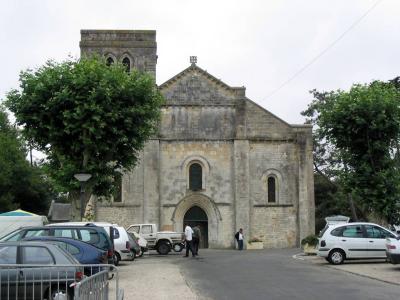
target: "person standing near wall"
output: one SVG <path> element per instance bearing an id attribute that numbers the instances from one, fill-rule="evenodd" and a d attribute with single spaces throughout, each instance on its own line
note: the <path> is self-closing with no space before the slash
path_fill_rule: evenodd
<path id="1" fill-rule="evenodd" d="M 241 227 L 238 232 L 235 234 L 235 238 L 237 242 L 238 246 L 238 250 L 243 250 L 243 241 L 244 239 L 243 230 Z"/>
<path id="2" fill-rule="evenodd" d="M 189 255 L 189 249 L 192 254 L 193 257 L 195 257 L 195 253 L 194 253 L 192 244 L 193 236 L 193 231 L 191 227 L 187 224 L 185 224 L 185 232 L 184 230 L 185 237 L 186 251 L 186 255 L 183 257 L 188 257 Z"/>
<path id="3" fill-rule="evenodd" d="M 199 245 L 201 237 L 201 232 L 199 226 L 200 225 L 197 225 L 193 227 L 193 253 L 194 251 L 195 255 L 199 255 L 198 254 Z"/>

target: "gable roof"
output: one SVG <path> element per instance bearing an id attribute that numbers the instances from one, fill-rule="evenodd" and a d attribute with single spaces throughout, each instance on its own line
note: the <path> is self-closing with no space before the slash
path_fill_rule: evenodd
<path id="1" fill-rule="evenodd" d="M 231 89 L 235 90 L 239 88 L 229 86 L 221 80 L 215 77 L 206 71 L 195 64 L 191 64 L 190 66 L 171 78 L 159 86 L 160 90 L 167 88 L 169 86 L 177 81 L 181 78 L 190 73 L 194 71 L 196 71 L 203 75 L 211 81 L 215 83 L 221 87 L 227 89 Z"/>

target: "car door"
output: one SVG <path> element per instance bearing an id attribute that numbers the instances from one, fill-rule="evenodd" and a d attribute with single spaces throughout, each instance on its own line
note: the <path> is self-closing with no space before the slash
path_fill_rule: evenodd
<path id="1" fill-rule="evenodd" d="M 347 225 L 342 232 L 338 242 L 342 245 L 343 248 L 346 252 L 346 258 L 359 258 L 368 256 L 368 246 L 367 240 L 365 237 L 364 231 L 362 225 Z"/>
<path id="2" fill-rule="evenodd" d="M 157 233 L 153 232 L 153 226 L 151 225 L 142 225 L 140 230 L 140 234 L 147 240 L 149 248 L 155 246 L 156 240 L 157 239 L 156 234 Z"/>
<path id="3" fill-rule="evenodd" d="M 369 257 L 384 258 L 386 258 L 386 238 L 389 237 L 394 237 L 395 239 L 395 235 L 390 232 L 389 231 L 375 225 L 365 225 L 366 235 L 367 233 L 368 247 L 368 253 Z"/>
<path id="4" fill-rule="evenodd" d="M 3 267 L 0 271 L 0 299 L 14 299 L 16 298 L 18 282 L 18 278 L 17 274 L 18 272 L 16 268 L 11 266 L 9 267 Z M 11 245 L 4 245 L 0 247 L 0 264 L 5 265 L 12 265 L 17 263 L 17 246 Z"/>
<path id="5" fill-rule="evenodd" d="M 58 274 L 52 269 L 45 267 L 46 265 L 50 266 L 55 264 L 54 258 L 47 248 L 48 247 L 36 246 L 20 246 L 20 261 L 21 267 L 18 274 L 20 282 L 19 287 L 19 299 L 31 299 L 44 296 L 42 295 L 47 289 L 49 285 L 49 279 L 55 280 Z M 43 267 L 24 267 L 24 265 L 43 265 Z"/>

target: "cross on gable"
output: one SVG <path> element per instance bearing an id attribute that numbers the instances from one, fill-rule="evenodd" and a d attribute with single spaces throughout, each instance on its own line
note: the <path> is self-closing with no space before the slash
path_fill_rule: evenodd
<path id="1" fill-rule="evenodd" d="M 197 56 L 190 56 L 190 63 L 192 64 L 196 64 L 197 62 Z"/>

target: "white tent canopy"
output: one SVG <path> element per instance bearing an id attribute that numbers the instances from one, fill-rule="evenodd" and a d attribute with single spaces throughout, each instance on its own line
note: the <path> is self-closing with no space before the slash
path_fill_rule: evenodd
<path id="1" fill-rule="evenodd" d="M 48 223 L 47 218 L 44 216 L 37 215 L 27 212 L 20 210 L 15 211 L 3 214 L 0 215 L 0 238 L 17 229 L 22 227 L 31 226 L 42 226 Z"/>

